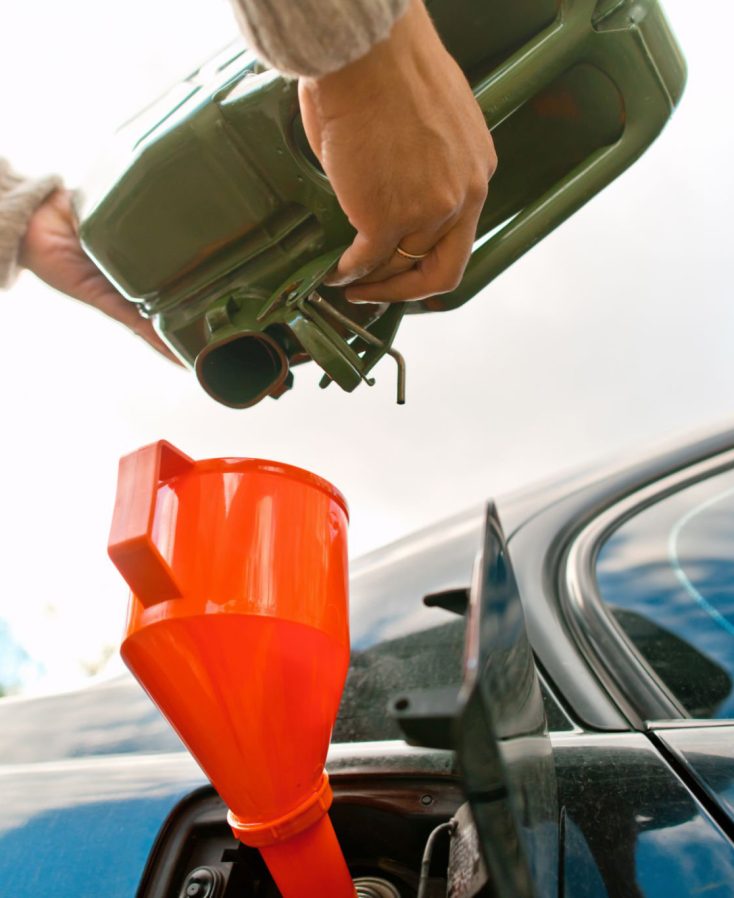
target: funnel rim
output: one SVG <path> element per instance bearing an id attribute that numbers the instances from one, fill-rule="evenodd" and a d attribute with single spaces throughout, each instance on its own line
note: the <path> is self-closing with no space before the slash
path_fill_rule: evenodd
<path id="1" fill-rule="evenodd" d="M 239 818 L 230 807 L 228 811 L 227 820 L 236 838 L 250 847 L 263 848 L 292 838 L 320 821 L 328 811 L 333 801 L 333 795 L 327 772 L 323 771 L 315 790 L 300 804 L 273 820 L 263 822 L 249 823 Z"/>
<path id="2" fill-rule="evenodd" d="M 350 515 L 347 500 L 341 491 L 329 481 L 321 476 L 303 468 L 283 462 L 259 458 L 225 457 L 198 460 L 195 464 L 195 473 L 246 473 L 256 471 L 261 473 L 287 477 L 298 480 L 325 493 L 341 506 L 348 520 Z"/>

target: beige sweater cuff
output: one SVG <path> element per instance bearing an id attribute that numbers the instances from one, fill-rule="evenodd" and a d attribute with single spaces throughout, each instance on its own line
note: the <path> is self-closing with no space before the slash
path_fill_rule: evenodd
<path id="1" fill-rule="evenodd" d="M 388 36 L 393 24 L 407 8 L 409 0 L 232 0 L 239 23 L 248 43 L 262 60 L 285 74 L 295 76 L 319 77 L 343 67 L 367 53 L 372 46 Z"/>
<path id="2" fill-rule="evenodd" d="M 48 176 L 37 179 L 27 179 L 13 171 L 7 161 L 0 158 L 0 289 L 6 289 L 11 286 L 18 272 L 18 255 L 21 243 L 31 217 L 40 204 L 56 189 L 61 186 L 61 179 L 56 176 Z"/>

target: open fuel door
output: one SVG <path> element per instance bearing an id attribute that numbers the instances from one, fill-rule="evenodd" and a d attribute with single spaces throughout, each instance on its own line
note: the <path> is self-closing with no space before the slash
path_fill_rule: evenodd
<path id="1" fill-rule="evenodd" d="M 503 531 L 494 504 L 488 505 L 482 550 L 476 562 L 468 606 L 463 683 L 458 693 L 423 691 L 402 696 L 392 707 L 409 742 L 454 749 L 489 877 L 492 898 L 555 898 L 558 894 L 559 849 L 558 804 L 554 764 L 539 680 L 525 626 L 523 610 Z"/>

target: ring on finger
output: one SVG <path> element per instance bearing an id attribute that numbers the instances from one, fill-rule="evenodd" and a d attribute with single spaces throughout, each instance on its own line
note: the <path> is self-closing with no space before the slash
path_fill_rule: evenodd
<path id="1" fill-rule="evenodd" d="M 395 251 L 397 253 L 401 256 L 405 258 L 410 260 L 415 261 L 421 260 L 425 258 L 433 251 L 429 249 L 428 251 L 421 253 L 412 253 L 405 250 L 398 244 Z"/>

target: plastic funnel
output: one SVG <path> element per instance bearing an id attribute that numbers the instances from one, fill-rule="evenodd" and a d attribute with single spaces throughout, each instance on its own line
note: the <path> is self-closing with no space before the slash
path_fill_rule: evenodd
<path id="1" fill-rule="evenodd" d="M 188 747 L 230 809 L 229 819 L 237 839 L 260 849 L 284 898 L 308 894 L 331 898 L 354 898 L 354 887 L 327 814 L 332 795 L 323 766 L 349 662 L 347 532 L 348 513 L 344 497 L 326 481 L 301 469 L 268 461 L 248 459 L 215 459 L 196 462 L 163 440 L 122 458 L 108 553 L 133 591 L 121 656 Z"/>

